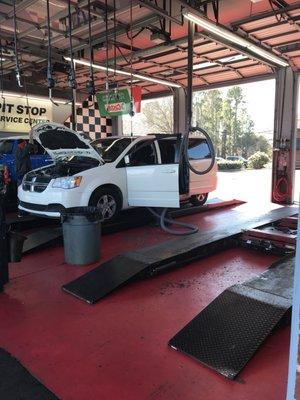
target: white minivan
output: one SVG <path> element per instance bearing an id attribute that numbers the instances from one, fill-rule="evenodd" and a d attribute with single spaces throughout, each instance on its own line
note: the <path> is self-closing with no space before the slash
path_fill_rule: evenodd
<path id="1" fill-rule="evenodd" d="M 29 213 L 52 217 L 60 217 L 61 212 L 67 208 L 86 206 L 97 206 L 101 211 L 103 219 L 111 220 L 117 216 L 120 210 L 133 206 L 165 207 L 176 208 L 180 206 L 180 200 L 188 198 L 195 204 L 200 205 L 205 203 L 208 193 L 215 190 L 217 181 L 217 168 L 216 163 L 209 173 L 204 175 L 197 175 L 190 171 L 190 185 L 189 194 L 180 197 L 179 188 L 179 172 L 178 168 L 179 154 L 179 138 L 174 135 L 153 135 L 134 137 L 122 136 L 99 139 L 91 143 L 75 132 L 61 124 L 51 123 L 40 123 L 33 128 L 33 137 L 42 145 L 53 160 L 53 164 L 27 173 L 18 189 L 19 208 Z M 188 151 L 191 163 L 199 170 L 205 170 L 211 162 L 211 154 L 205 138 L 196 136 L 190 138 Z"/>

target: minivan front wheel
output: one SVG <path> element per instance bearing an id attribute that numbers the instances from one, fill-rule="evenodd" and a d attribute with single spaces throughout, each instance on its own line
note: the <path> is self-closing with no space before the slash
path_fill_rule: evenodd
<path id="1" fill-rule="evenodd" d="M 98 188 L 93 194 L 90 199 L 89 204 L 91 206 L 97 207 L 101 213 L 103 222 L 113 221 L 118 215 L 121 208 L 121 204 L 120 197 L 116 191 L 110 188 Z"/>
<path id="2" fill-rule="evenodd" d="M 206 194 L 199 194 L 191 196 L 190 201 L 194 206 L 200 206 L 204 205 L 207 200 L 208 196 L 208 193 L 204 193 Z"/>

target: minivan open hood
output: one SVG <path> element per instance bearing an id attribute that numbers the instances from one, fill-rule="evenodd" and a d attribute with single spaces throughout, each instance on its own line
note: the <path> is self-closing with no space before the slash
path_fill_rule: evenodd
<path id="1" fill-rule="evenodd" d="M 44 149 L 45 149 L 52 159 L 56 159 L 70 155 L 79 156 L 91 157 L 103 163 L 103 161 L 99 153 L 90 145 L 89 141 L 74 131 L 61 124 L 50 122 L 36 124 L 32 129 L 33 139 L 37 140 Z"/>

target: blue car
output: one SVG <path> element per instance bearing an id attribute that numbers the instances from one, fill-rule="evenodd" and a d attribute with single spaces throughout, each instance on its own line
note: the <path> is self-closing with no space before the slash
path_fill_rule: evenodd
<path id="1" fill-rule="evenodd" d="M 28 136 L 17 136 L 0 139 L 0 170 L 7 166 L 9 173 L 9 177 L 13 186 L 16 187 L 17 182 L 16 163 L 16 151 L 19 143 L 25 140 L 28 141 Z M 39 143 L 35 141 L 34 146 L 35 149 L 34 154 L 30 155 L 32 169 L 36 169 L 47 165 L 52 163 L 52 160 L 43 147 Z"/>

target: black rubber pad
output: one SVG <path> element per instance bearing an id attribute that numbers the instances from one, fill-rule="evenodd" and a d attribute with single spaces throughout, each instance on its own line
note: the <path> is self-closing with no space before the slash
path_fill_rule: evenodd
<path id="1" fill-rule="evenodd" d="M 245 285 L 236 285 L 226 290 L 221 294 L 170 340 L 169 346 L 190 356 L 230 379 L 234 379 L 251 358 L 262 343 L 271 332 L 290 311 L 292 304 L 292 299 L 288 298 Z M 284 276 L 280 263 L 277 266 L 271 269 L 270 280 L 274 279 L 277 270 L 280 276 Z M 260 281 L 267 285 L 268 277 L 266 273 L 256 279 L 256 285 Z M 282 262 L 284 264 L 293 265 L 294 259 Z M 276 286 L 280 287 L 279 277 Z M 286 283 L 284 279 L 284 285 L 286 290 Z"/>
<path id="2" fill-rule="evenodd" d="M 92 304 L 98 301 L 116 288 L 131 281 L 142 271 L 147 267 L 147 263 L 131 259 L 124 256 L 118 256 L 111 260 L 110 260 L 73 281 L 63 286 L 62 289 L 67 292 L 91 304 Z"/>
<path id="3" fill-rule="evenodd" d="M 294 273 L 295 257 L 287 257 L 274 263 L 273 263 L 269 269 L 260 275 L 242 284 L 268 293 L 275 294 L 282 297 L 292 300 L 293 296 L 293 285 Z"/>
<path id="4" fill-rule="evenodd" d="M 7 400 L 60 400 L 54 394 L 47 389 L 44 385 L 31 375 L 29 371 L 24 368 L 14 357 L 4 350 L 0 348 L 0 399 Z"/>
<path id="5" fill-rule="evenodd" d="M 38 248 L 55 240 L 61 237 L 62 237 L 62 230 L 59 226 L 59 228 L 51 228 L 37 231 L 33 233 L 28 236 L 24 243 L 23 250 L 23 254 Z"/>

